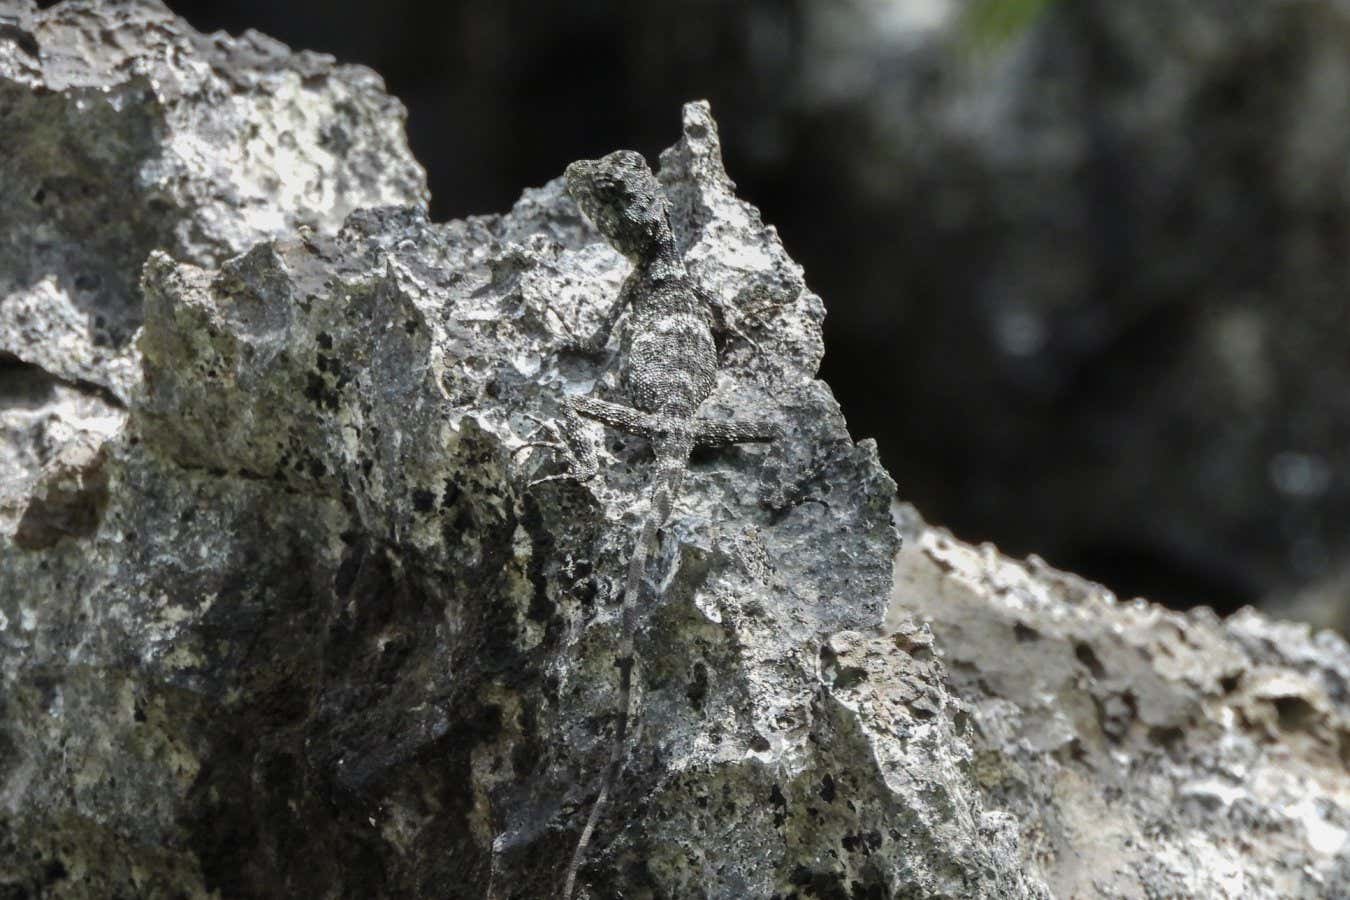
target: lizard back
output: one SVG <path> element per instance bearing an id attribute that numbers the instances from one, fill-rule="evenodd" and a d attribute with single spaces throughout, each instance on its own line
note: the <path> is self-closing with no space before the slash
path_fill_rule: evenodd
<path id="1" fill-rule="evenodd" d="M 649 290 L 658 295 L 641 304 L 635 304 L 625 336 L 620 373 L 625 389 L 637 408 L 654 412 L 668 411 L 690 416 L 713 391 L 717 368 L 717 352 L 707 311 L 683 277 L 671 283 L 651 286 Z M 651 296 L 640 291 L 639 296 Z"/>

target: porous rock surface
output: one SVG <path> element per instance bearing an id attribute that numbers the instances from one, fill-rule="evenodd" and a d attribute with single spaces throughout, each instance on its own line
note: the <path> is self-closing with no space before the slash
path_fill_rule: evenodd
<path id="1" fill-rule="evenodd" d="M 384 92 L 380 77 L 366 68 L 341 65 L 323 54 L 293 52 L 256 31 L 239 36 L 199 35 L 155 0 L 115 3 L 65 2 L 43 11 L 30 0 L 5 0 L 0 11 L 0 526 L 12 528 L 38 472 L 72 429 L 105 435 L 117 427 L 142 372 L 132 336 L 142 320 L 140 269 L 150 250 L 160 248 L 178 260 L 211 266 L 270 237 L 305 229 L 332 234 L 356 208 L 385 204 L 425 205 L 425 174 L 406 148 L 402 106 Z"/>
<path id="2" fill-rule="evenodd" d="M 594 429 L 602 443 L 603 478 L 585 485 L 529 480 L 558 469 L 548 452 L 522 447 L 564 394 L 615 394 L 612 360 L 579 351 L 626 275 L 627 265 L 580 215 L 557 181 L 527 192 L 509 214 L 433 225 L 414 187 L 398 204 L 353 212 L 334 230 L 291 181 L 275 193 L 296 206 L 248 247 L 222 243 L 201 256 L 162 234 L 130 248 L 123 218 L 84 220 L 78 206 L 43 205 L 58 225 L 62 214 L 93 234 L 115 282 L 128 286 L 132 329 L 116 355 L 55 339 L 9 367 L 0 410 L 15 513 L 0 522 L 0 891 L 13 897 L 520 897 L 555 895 L 608 753 L 617 684 L 615 590 L 631 547 L 651 458 L 643 442 Z M 898 514 L 906 546 L 891 519 L 895 489 L 869 442 L 853 443 L 827 387 L 814 378 L 821 354 L 822 302 L 722 170 L 716 128 L 704 104 L 685 108 L 682 139 L 661 157 L 660 176 L 687 261 L 701 284 L 739 311 L 755 343 L 728 347 L 711 413 L 778 421 L 786 436 L 770 445 L 697 456 L 655 562 L 638 643 L 638 709 L 630 757 L 581 874 L 593 897 L 1173 897 L 1186 884 L 1232 896 L 1317 896 L 1345 885 L 1344 644 L 1250 616 L 1225 624 L 1118 606 L 1071 578 L 981 555 Z M 177 51 L 144 63 L 148 83 L 200 65 L 229 83 L 251 58 L 227 38 L 198 38 L 152 4 L 56 6 L 0 34 L 35 64 L 75 51 L 51 37 L 43 22 L 82 21 L 68 34 L 175 35 Z M 256 207 L 228 190 L 180 196 L 186 218 L 201 214 L 243 241 Z M 74 252 L 0 257 L 0 277 L 59 284 Z M 363 119 L 360 130 L 389 137 L 391 172 L 405 156 L 396 119 Z M 120 102 L 133 115 L 152 115 L 163 107 L 144 91 Z M 329 115 L 324 93 L 296 98 L 317 120 Z M 301 59 L 270 45 L 271 67 L 286 72 Z M 241 111 L 237 124 L 271 128 L 267 114 Z M 366 109 L 397 111 L 376 93 Z"/>
<path id="3" fill-rule="evenodd" d="M 97 383 L 125 401 L 139 370 L 129 344 L 141 318 L 138 283 L 140 263 L 157 247 L 181 260 L 212 265 L 265 239 L 304 227 L 331 233 L 358 207 L 426 202 L 425 174 L 405 147 L 402 106 L 384 92 L 381 79 L 366 68 L 338 65 L 324 54 L 296 53 L 254 31 L 237 38 L 197 34 L 155 0 L 115 3 L 65 2 L 42 12 L 31 0 L 0 4 L 0 312 L 0 350 L 67 380 Z"/>
<path id="4" fill-rule="evenodd" d="M 1040 868 L 1054 897 L 1330 898 L 1350 893 L 1350 647 L 1334 632 L 1273 621 L 1249 609 L 1222 621 L 1205 607 L 1182 615 L 1140 600 L 1122 604 L 1101 586 L 1051 568 L 1034 556 L 1022 563 L 1005 558 L 990 546 L 971 547 L 924 523 L 910 506 L 898 513 L 905 545 L 898 555 L 888 632 L 925 622 L 946 667 L 949 689 L 968 706 L 972 719 L 973 774 L 987 803 L 1016 816 L 1024 858 Z"/>

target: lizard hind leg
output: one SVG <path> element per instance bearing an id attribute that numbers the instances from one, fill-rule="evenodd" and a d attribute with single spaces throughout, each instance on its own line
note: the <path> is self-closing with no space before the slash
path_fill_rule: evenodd
<path id="1" fill-rule="evenodd" d="M 564 472 L 533 479 L 527 484 L 530 488 L 546 482 L 565 480 L 584 482 L 596 477 L 599 469 L 596 449 L 586 433 L 581 421 L 571 406 L 567 406 L 562 417 L 557 422 L 540 420 L 533 416 L 528 416 L 538 423 L 541 430 L 548 436 L 548 440 L 529 440 L 516 447 L 512 452 L 517 453 L 530 448 L 544 448 L 553 450 L 563 458 L 566 468 Z"/>

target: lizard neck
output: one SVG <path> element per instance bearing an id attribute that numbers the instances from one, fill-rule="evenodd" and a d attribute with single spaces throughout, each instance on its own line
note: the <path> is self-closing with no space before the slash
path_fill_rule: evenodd
<path id="1" fill-rule="evenodd" d="M 687 277 L 686 268 L 673 240 L 659 242 L 653 253 L 640 263 L 640 268 L 644 269 L 645 280 L 657 283 L 672 281 Z"/>

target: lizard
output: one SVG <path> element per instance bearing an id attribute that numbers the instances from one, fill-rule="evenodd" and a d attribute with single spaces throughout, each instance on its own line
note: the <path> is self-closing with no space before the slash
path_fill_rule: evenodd
<path id="1" fill-rule="evenodd" d="M 569 471 L 532 482 L 564 478 L 586 481 L 598 473 L 597 453 L 582 431 L 583 417 L 649 440 L 655 459 L 655 470 L 646 489 L 647 505 L 622 585 L 621 629 L 615 665 L 620 670 L 617 720 L 606 770 L 567 869 L 561 899 L 571 900 L 578 872 L 606 801 L 623 768 L 629 724 L 640 593 L 649 556 L 681 490 L 691 453 L 697 447 L 719 447 L 745 442 L 769 442 L 781 436 L 779 427 L 769 423 L 715 421 L 699 416 L 700 407 L 713 391 L 720 362 L 714 330 L 748 340 L 730 321 L 726 310 L 692 280 L 675 240 L 661 186 L 640 153 L 622 149 L 599 159 L 574 161 L 566 170 L 566 191 L 606 240 L 634 266 L 590 343 L 591 349 L 604 348 L 621 314 L 629 313 L 619 355 L 619 378 L 631 406 L 587 396 L 566 397 L 560 424 L 544 423 L 553 440 L 528 442 L 525 446 L 547 446 L 563 452 Z"/>

